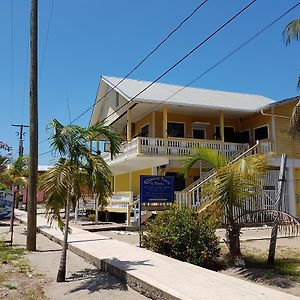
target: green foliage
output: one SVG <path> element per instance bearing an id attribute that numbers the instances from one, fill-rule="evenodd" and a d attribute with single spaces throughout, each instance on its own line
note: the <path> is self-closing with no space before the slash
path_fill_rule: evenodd
<path id="1" fill-rule="evenodd" d="M 23 255 L 25 251 L 25 249 L 23 248 L 15 247 L 11 247 L 5 244 L 5 242 L 0 240 L 0 263 L 7 262 L 15 261 L 20 259 Z"/>
<path id="2" fill-rule="evenodd" d="M 215 266 L 220 253 L 220 245 L 218 239 L 215 234 L 216 222 L 208 217 L 202 218 L 193 210 L 180 207 L 173 205 L 170 210 L 158 215 L 155 220 L 148 222 L 145 229 L 146 234 L 142 236 L 142 245 L 147 248 L 156 252 L 184 261 L 200 266 L 212 268 Z"/>

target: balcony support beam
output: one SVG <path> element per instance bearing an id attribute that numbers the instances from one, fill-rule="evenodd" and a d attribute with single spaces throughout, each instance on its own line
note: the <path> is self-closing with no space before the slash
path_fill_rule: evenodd
<path id="1" fill-rule="evenodd" d="M 220 137 L 222 142 L 226 141 L 225 140 L 224 131 L 224 112 L 222 111 L 220 111 L 220 116 L 219 114 L 220 122 Z"/>
<path id="2" fill-rule="evenodd" d="M 167 128 L 168 120 L 168 107 L 169 106 L 165 105 L 163 107 L 163 137 L 165 140 L 168 136 Z"/>
<path id="3" fill-rule="evenodd" d="M 132 138 L 131 133 L 132 124 L 131 115 L 131 111 L 130 107 L 127 111 L 127 131 L 126 129 L 127 135 L 127 141 L 131 141 Z"/>

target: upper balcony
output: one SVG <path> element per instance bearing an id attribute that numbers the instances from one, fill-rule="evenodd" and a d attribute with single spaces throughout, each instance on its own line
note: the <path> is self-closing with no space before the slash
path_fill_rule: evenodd
<path id="1" fill-rule="evenodd" d="M 111 168 L 113 173 L 124 171 L 131 171 L 144 168 L 159 166 L 168 163 L 170 159 L 184 159 L 185 155 L 191 154 L 194 148 L 201 147 L 205 147 L 217 150 L 224 154 L 227 157 L 231 157 L 248 149 L 249 144 L 239 143 L 224 142 L 217 140 L 210 140 L 183 138 L 169 138 L 165 139 L 161 138 L 143 137 L 137 137 L 128 142 L 124 142 L 121 147 L 120 152 L 117 156 L 111 159 L 110 153 L 104 153 L 103 157 L 105 161 Z"/>

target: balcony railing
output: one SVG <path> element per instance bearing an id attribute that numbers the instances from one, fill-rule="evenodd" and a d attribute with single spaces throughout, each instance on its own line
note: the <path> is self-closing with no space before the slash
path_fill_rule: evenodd
<path id="1" fill-rule="evenodd" d="M 171 156 L 186 155 L 191 154 L 194 148 L 201 147 L 205 147 L 219 151 L 228 157 L 230 157 L 236 153 L 246 149 L 248 146 L 248 144 L 223 142 L 216 140 L 208 140 L 176 138 L 169 138 L 165 139 L 161 138 L 137 137 L 131 141 L 123 143 L 121 147 L 120 152 L 114 159 L 114 161 L 118 161 L 123 159 L 141 155 L 150 156 Z M 103 157 L 108 164 L 111 160 L 110 153 L 105 153 Z"/>

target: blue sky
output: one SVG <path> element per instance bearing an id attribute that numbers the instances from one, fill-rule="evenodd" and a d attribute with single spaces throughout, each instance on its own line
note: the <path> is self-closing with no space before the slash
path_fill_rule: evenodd
<path id="1" fill-rule="evenodd" d="M 139 0 L 122 1 L 78 0 L 54 0 L 52 16 L 47 40 L 47 30 L 53 0 L 42 0 L 39 4 L 39 140 L 47 138 L 46 126 L 54 117 L 65 124 L 69 122 L 67 100 L 68 98 L 72 120 L 93 103 L 101 75 L 124 76 L 202 1 L 160 0 L 143 1 Z M 282 38 L 283 27 L 291 20 L 300 17 L 300 6 L 293 11 L 259 37 L 218 67 L 196 82 L 194 86 L 199 87 L 264 95 L 275 100 L 291 97 L 297 95 L 296 84 L 300 69 L 299 52 L 300 42 L 286 47 Z M 30 0 L 13 1 L 13 19 L 11 12 L 11 1 L 0 0 L 0 67 L 1 130 L 0 140 L 12 146 L 17 154 L 18 149 L 17 130 L 10 125 L 13 123 L 28 123 L 29 91 L 29 27 Z M 193 79 L 277 17 L 299 1 L 273 0 L 258 0 L 252 7 L 160 81 L 173 84 L 184 85 Z M 153 80 L 250 1 L 224 0 L 209 0 L 171 39 L 130 77 L 135 79 Z M 47 164 L 53 162 L 51 155 L 39 156 L 40 164 Z M 86 126 L 90 116 L 90 112 L 77 121 L 77 125 Z M 49 150 L 48 141 L 39 145 L 39 153 Z M 29 151 L 29 134 L 25 138 L 25 154 Z"/>

